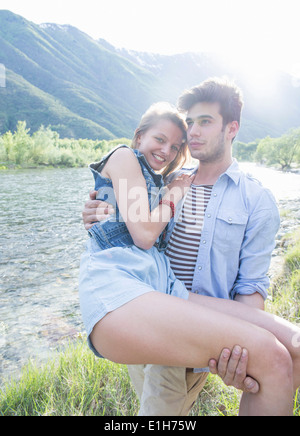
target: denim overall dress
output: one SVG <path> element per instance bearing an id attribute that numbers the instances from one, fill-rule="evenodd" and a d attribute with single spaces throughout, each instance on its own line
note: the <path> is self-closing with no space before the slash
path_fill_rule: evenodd
<path id="1" fill-rule="evenodd" d="M 149 250 L 143 250 L 134 245 L 132 238 L 120 213 L 116 200 L 111 180 L 102 176 L 101 172 L 111 155 L 121 147 L 129 148 L 137 158 L 146 181 L 150 210 L 158 206 L 163 190 L 163 178 L 154 172 L 143 155 L 137 150 L 131 149 L 122 144 L 112 151 L 98 163 L 89 165 L 95 180 L 95 190 L 97 190 L 97 198 L 113 205 L 116 211 L 114 215 L 108 216 L 107 220 L 95 224 L 89 231 L 89 239 L 86 250 L 81 257 L 79 285 L 80 306 L 83 320 L 87 332 L 89 345 L 92 350 L 97 356 L 101 357 L 91 344 L 89 337 L 94 327 L 104 316 L 136 298 L 150 292 L 160 292 L 182 298 L 187 300 L 189 294 L 182 282 L 177 280 L 169 264 L 169 259 L 164 255 L 165 245 L 162 234 L 158 239 L 155 245 Z"/>

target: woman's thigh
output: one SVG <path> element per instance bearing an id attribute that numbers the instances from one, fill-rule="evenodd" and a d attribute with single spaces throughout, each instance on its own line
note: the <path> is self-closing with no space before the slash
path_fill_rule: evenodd
<path id="1" fill-rule="evenodd" d="M 249 374 L 258 375 L 254 368 L 257 364 L 257 358 L 259 357 L 261 366 L 267 367 L 271 356 L 268 350 L 278 346 L 278 342 L 272 334 L 263 329 L 243 320 L 195 303 L 155 292 L 151 292 L 136 299 L 109 314 L 96 325 L 91 335 L 91 339 L 94 346 L 100 354 L 115 362 L 130 364 L 153 364 L 171 366 L 198 367 L 206 367 L 211 358 L 217 359 L 224 347 L 232 348 L 237 344 L 248 349 L 250 355 L 249 364 Z"/>
<path id="2" fill-rule="evenodd" d="M 295 325 L 277 316 L 268 313 L 262 310 L 253 308 L 241 303 L 229 300 L 223 300 L 194 294 L 190 294 L 189 301 L 193 302 L 199 305 L 203 308 L 205 307 L 209 309 L 217 311 L 250 323 L 262 328 L 272 333 L 287 349 L 293 358 L 298 358 L 300 353 L 300 346 L 296 339 L 300 337 L 300 329 Z"/>

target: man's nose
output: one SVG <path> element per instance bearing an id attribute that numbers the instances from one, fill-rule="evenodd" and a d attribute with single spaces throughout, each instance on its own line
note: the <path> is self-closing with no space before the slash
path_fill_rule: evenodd
<path id="1" fill-rule="evenodd" d="M 190 127 L 188 131 L 189 135 L 192 136 L 200 136 L 201 134 L 201 128 L 198 123 L 193 123 Z"/>

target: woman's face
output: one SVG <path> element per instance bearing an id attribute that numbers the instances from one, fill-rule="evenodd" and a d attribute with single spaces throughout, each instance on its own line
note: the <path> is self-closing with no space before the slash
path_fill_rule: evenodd
<path id="1" fill-rule="evenodd" d="M 137 138 L 137 148 L 146 158 L 150 166 L 156 171 L 160 171 L 172 162 L 176 157 L 181 148 L 184 138 L 181 129 L 171 121 L 162 119 Z"/>

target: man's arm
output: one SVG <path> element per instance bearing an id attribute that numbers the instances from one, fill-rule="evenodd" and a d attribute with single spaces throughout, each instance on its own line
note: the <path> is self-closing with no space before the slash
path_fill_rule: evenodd
<path id="1" fill-rule="evenodd" d="M 236 301 L 257 309 L 264 310 L 265 308 L 265 303 L 264 299 L 260 293 L 257 292 L 251 295 L 243 295 L 237 294 L 234 299 Z"/>
<path id="2" fill-rule="evenodd" d="M 240 259 L 238 275 L 235 283 L 231 292 L 231 298 L 235 300 L 240 297 L 237 295 L 251 297 L 257 293 L 261 294 L 264 301 L 268 296 L 268 290 L 270 283 L 268 272 L 270 265 L 272 253 L 275 247 L 275 238 L 280 226 L 280 218 L 277 206 L 274 199 L 268 191 L 264 189 L 259 198 L 255 198 L 255 206 L 249 218 L 244 238 L 240 252 Z"/>

